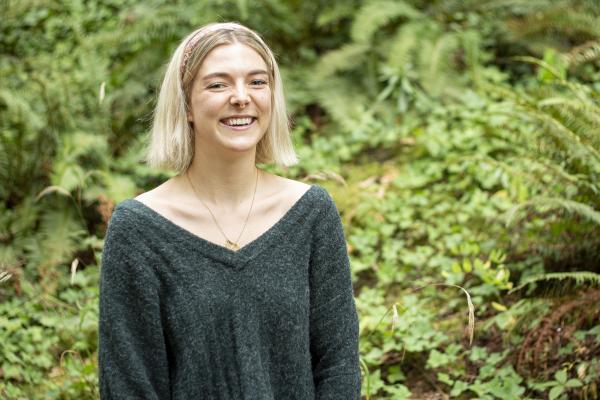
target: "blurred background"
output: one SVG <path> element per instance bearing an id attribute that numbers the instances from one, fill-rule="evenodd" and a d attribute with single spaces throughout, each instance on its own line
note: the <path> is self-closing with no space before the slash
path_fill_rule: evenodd
<path id="1" fill-rule="evenodd" d="M 599 399 L 600 371 L 600 2 L 593 0 L 354 0 L 276 1 L 0 0 L 0 359 L 0 399 L 98 399 L 96 359 L 99 267 L 106 225 L 114 205 L 162 183 L 170 173 L 148 169 L 141 161 L 161 76 L 179 40 L 199 26 L 213 21 L 238 21 L 260 32 L 275 52 L 281 66 L 300 164 L 286 170 L 268 167 L 274 173 L 324 186 L 334 196 L 345 226 L 361 330 L 360 348 L 364 399 Z"/>

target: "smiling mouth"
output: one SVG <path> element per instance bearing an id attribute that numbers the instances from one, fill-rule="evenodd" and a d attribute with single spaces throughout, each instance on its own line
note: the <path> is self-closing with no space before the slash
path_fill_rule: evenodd
<path id="1" fill-rule="evenodd" d="M 245 127 L 250 125 L 257 119 L 254 117 L 244 117 L 240 118 L 228 118 L 220 120 L 221 123 L 229 127 L 234 128 L 238 127 L 239 128 Z"/>
<path id="2" fill-rule="evenodd" d="M 220 124 L 234 130 L 239 131 L 247 129 L 252 126 L 253 126 L 257 119 L 253 117 L 247 117 L 245 118 L 226 118 L 219 121 Z"/>

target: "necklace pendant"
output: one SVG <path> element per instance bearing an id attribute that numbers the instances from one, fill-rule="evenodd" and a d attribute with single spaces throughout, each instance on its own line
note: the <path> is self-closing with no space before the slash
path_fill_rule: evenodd
<path id="1" fill-rule="evenodd" d="M 227 248 L 235 251 L 239 250 L 239 245 L 236 243 L 229 240 L 226 240 L 225 245 Z"/>

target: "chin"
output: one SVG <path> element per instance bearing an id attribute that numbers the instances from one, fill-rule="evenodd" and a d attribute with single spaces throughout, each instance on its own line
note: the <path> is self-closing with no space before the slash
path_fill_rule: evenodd
<path id="1" fill-rule="evenodd" d="M 258 142 L 254 140 L 250 141 L 245 140 L 241 141 L 237 140 L 228 140 L 224 143 L 222 143 L 222 146 L 230 150 L 238 152 L 247 152 L 256 149 Z"/>

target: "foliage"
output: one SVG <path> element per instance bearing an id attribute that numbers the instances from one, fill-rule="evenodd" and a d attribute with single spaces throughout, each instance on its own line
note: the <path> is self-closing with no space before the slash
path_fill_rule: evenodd
<path id="1" fill-rule="evenodd" d="M 549 400 L 554 400 L 560 397 L 570 388 L 575 388 L 583 386 L 579 379 L 568 379 L 566 370 L 558 370 L 554 375 L 554 380 L 546 382 L 536 386 L 542 389 L 547 388 L 551 388 L 549 395 Z"/>
<path id="2" fill-rule="evenodd" d="M 170 172 L 151 170 L 140 162 L 155 95 L 164 64 L 180 38 L 197 26 L 215 20 L 238 20 L 262 33 L 280 59 L 293 121 L 293 137 L 302 163 L 288 169 L 265 167 L 288 177 L 324 185 L 336 199 L 346 230 L 361 327 L 360 347 L 364 397 L 397 399 L 446 397 L 492 399 L 535 398 L 597 398 L 600 381 L 600 313 L 596 307 L 600 252 L 600 56 L 600 3 L 586 0 L 467 0 L 237 1 L 230 0 L 141 2 L 133 0 L 5 1 L 0 40 L 0 233 L 0 397 L 14 399 L 97 399 L 96 379 L 98 268 L 105 226 L 114 205 L 165 180 Z M 453 285 L 466 289 L 475 308 L 474 345 L 469 345 L 467 305 Z"/>

